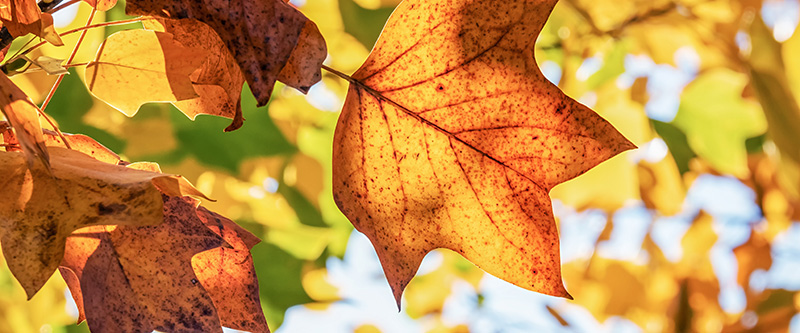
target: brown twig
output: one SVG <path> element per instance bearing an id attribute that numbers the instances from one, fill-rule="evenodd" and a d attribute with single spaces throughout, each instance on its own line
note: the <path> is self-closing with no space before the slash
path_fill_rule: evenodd
<path id="1" fill-rule="evenodd" d="M 139 17 L 130 19 L 117 21 L 107 22 L 95 24 L 73 29 L 59 34 L 61 37 L 86 30 L 102 27 L 127 24 L 132 23 L 140 22 L 145 18 Z M 6 63 L 10 63 L 18 57 L 25 55 L 42 46 L 48 42 L 43 41 L 27 49 L 14 58 L 9 59 Z"/>
<path id="2" fill-rule="evenodd" d="M 352 78 L 352 77 L 337 70 L 323 64 L 322 63 L 321 68 L 351 83 L 352 83 L 356 80 Z"/>
<path id="3" fill-rule="evenodd" d="M 39 115 L 45 118 L 47 122 L 51 125 L 68 149 L 72 149 L 69 143 L 58 126 L 56 126 L 48 116 L 43 112 L 51 100 L 63 79 L 65 74 L 60 74 L 43 102 L 41 107 L 37 109 Z M 80 35 L 79 38 L 66 62 L 67 65 L 73 61 L 78 50 L 88 31 L 89 30 L 83 30 Z M 91 24 L 96 13 L 96 8 L 93 8 L 85 26 L 87 26 Z"/>
<path id="4" fill-rule="evenodd" d="M 62 67 L 69 68 L 76 67 L 85 66 L 89 64 L 88 62 L 84 62 L 82 63 L 66 64 Z"/>
<path id="5" fill-rule="evenodd" d="M 79 2 L 82 0 L 70 0 L 65 3 L 62 4 L 55 8 L 50 12 L 51 14 L 59 11 L 62 10 L 62 9 Z"/>
<path id="6" fill-rule="evenodd" d="M 40 110 L 45 110 L 50 101 L 61 82 L 65 74 L 61 74 L 57 77 L 56 81 L 43 102 Z M 88 31 L 89 30 L 82 30 L 79 38 L 72 51 L 65 63 L 69 64 L 73 61 L 78 50 Z M 96 9 L 93 9 L 91 13 L 85 26 L 90 25 L 96 13 Z"/>

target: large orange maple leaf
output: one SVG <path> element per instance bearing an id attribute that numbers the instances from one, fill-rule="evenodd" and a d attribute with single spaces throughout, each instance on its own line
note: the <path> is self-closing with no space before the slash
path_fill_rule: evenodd
<path id="1" fill-rule="evenodd" d="M 336 203 L 357 229 L 367 235 L 374 245 L 398 304 L 403 291 L 427 253 L 437 248 L 451 248 L 491 274 L 526 289 L 554 296 L 570 297 L 562 282 L 560 270 L 559 240 L 548 193 L 553 186 L 580 175 L 592 167 L 634 145 L 593 111 L 567 96 L 543 76 L 534 60 L 534 43 L 557 0 L 476 1 L 460 0 L 435 1 L 407 0 L 394 11 L 370 56 L 353 77 L 334 139 L 333 184 Z"/>

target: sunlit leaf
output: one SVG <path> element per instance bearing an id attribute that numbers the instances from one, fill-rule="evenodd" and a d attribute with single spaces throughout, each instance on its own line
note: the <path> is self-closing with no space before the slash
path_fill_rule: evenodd
<path id="1" fill-rule="evenodd" d="M 232 2 L 213 0 L 194 1 L 136 0 L 127 0 L 125 11 L 129 14 L 149 15 L 168 18 L 188 18 L 200 21 L 208 25 L 218 34 L 238 63 L 260 107 L 266 105 L 270 97 L 275 81 L 280 80 L 304 92 L 321 79 L 320 67 L 327 54 L 325 43 L 315 24 L 293 7 L 283 1 L 275 0 L 239 0 Z"/>
<path id="2" fill-rule="evenodd" d="M 439 246 L 454 249 L 490 273 L 526 289 L 569 298 L 561 282 L 557 235 L 547 192 L 552 187 L 633 146 L 596 113 L 568 97 L 543 77 L 533 59 L 533 43 L 555 2 L 538 3 L 508 2 L 500 4 L 490 1 L 433 3 L 411 1 L 402 3 L 393 14 L 370 57 L 355 74 L 334 138 L 334 194 L 338 205 L 359 231 L 364 232 L 373 242 L 397 302 L 425 254 Z"/>
<path id="3" fill-rule="evenodd" d="M 198 97 L 189 76 L 199 67 L 204 58 L 204 50 L 186 47 L 177 43 L 169 33 L 141 30 L 120 31 L 106 39 L 97 56 L 86 68 L 86 85 L 94 95 L 129 116 L 133 116 L 143 104 L 150 102 L 171 102 L 190 99 Z"/>

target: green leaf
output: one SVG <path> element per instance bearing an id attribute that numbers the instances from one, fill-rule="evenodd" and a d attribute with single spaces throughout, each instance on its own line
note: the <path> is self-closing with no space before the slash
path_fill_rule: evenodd
<path id="1" fill-rule="evenodd" d="M 287 252 L 272 244 L 263 242 L 254 246 L 251 251 L 259 282 L 259 290 L 263 308 L 272 332 L 274 332 L 282 323 L 287 309 L 292 306 L 311 302 L 313 301 L 306 293 L 301 283 L 303 267 L 306 261 L 295 258 Z"/>
<path id="2" fill-rule="evenodd" d="M 718 171 L 742 178 L 748 174 L 747 160 L 746 139 L 763 134 L 767 129 L 767 123 L 757 103 L 742 98 L 742 92 L 749 79 L 746 76 L 728 69 L 715 69 L 701 75 L 687 87 L 682 96 L 680 107 L 673 124 L 684 131 L 693 150 Z"/>
<path id="3" fill-rule="evenodd" d="M 603 65 L 600 70 L 599 70 L 587 79 L 587 85 L 590 90 L 594 90 L 610 80 L 611 80 L 617 77 L 625 71 L 625 57 L 627 53 L 627 48 L 625 44 L 621 42 L 616 44 L 606 57 Z"/>
<path id="4" fill-rule="evenodd" d="M 760 102 L 769 125 L 769 135 L 783 155 L 790 157 L 796 163 L 800 163 L 800 149 L 797 143 L 800 142 L 800 132 L 796 129 L 800 128 L 800 107 L 795 97 L 791 92 L 784 62 L 781 57 L 782 47 L 773 37 L 771 32 L 757 15 L 751 26 L 751 36 L 753 43 L 751 56 L 749 62 L 751 66 L 750 70 L 751 84 Z M 796 55 L 786 60 L 796 61 Z"/>
<path id="5" fill-rule="evenodd" d="M 278 188 L 278 192 L 286 199 L 288 204 L 295 212 L 300 222 L 305 225 L 319 227 L 328 227 L 320 212 L 296 187 L 287 185 L 282 181 Z"/>
<path id="6" fill-rule="evenodd" d="M 781 308 L 791 307 L 794 304 L 795 292 L 782 289 L 775 289 L 769 290 L 767 292 L 769 296 L 756 307 L 756 313 L 762 315 Z"/>
<path id="7" fill-rule="evenodd" d="M 265 108 L 257 108 L 253 97 L 249 90 L 246 86 L 242 93 L 242 104 L 243 114 L 249 120 L 238 130 L 226 133 L 222 130 L 230 123 L 230 119 L 202 115 L 197 117 L 195 121 L 190 120 L 177 110 L 170 113 L 176 138 L 179 142 L 178 148 L 172 154 L 179 154 L 184 153 L 207 165 L 220 167 L 232 173 L 237 175 L 240 163 L 249 158 L 275 155 L 292 154 L 298 150 L 290 143 L 286 139 L 274 123 Z"/>
<path id="8" fill-rule="evenodd" d="M 683 174 L 689 170 L 689 161 L 693 158 L 697 156 L 696 154 L 689 145 L 686 134 L 674 125 L 670 123 L 667 123 L 651 119 L 651 122 L 655 131 L 665 142 L 675 161 L 680 173 Z"/>
<path id="9" fill-rule="evenodd" d="M 395 8 L 387 7 L 376 9 L 367 9 L 362 7 L 353 0 L 339 0 L 339 6 L 343 23 L 346 32 L 354 37 L 368 49 L 372 48 L 377 40 L 386 21 Z"/>
<path id="10" fill-rule="evenodd" d="M 118 0 L 116 5 L 112 8 L 106 12 L 106 20 L 107 22 L 124 20 L 134 18 L 137 16 L 130 16 L 125 13 L 125 0 Z M 141 28 L 141 23 L 137 23 L 133 25 L 112 25 L 104 27 L 104 33 L 106 38 L 111 35 L 119 31 L 133 29 L 134 27 Z"/>

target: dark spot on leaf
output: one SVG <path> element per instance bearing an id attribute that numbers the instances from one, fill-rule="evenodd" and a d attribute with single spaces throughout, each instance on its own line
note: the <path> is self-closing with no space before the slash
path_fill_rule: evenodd
<path id="1" fill-rule="evenodd" d="M 110 215 L 123 211 L 127 208 L 127 206 L 122 204 L 112 204 L 107 206 L 101 203 L 98 203 L 98 215 Z"/>

